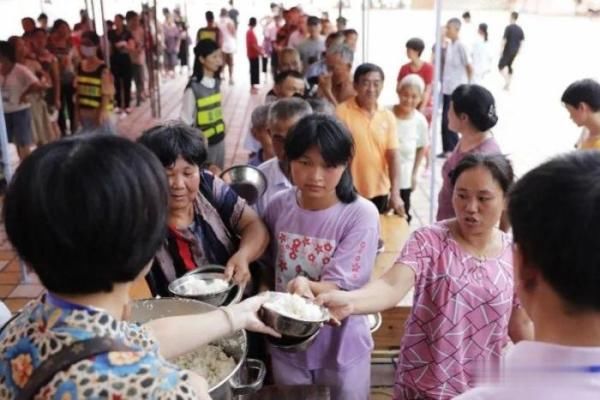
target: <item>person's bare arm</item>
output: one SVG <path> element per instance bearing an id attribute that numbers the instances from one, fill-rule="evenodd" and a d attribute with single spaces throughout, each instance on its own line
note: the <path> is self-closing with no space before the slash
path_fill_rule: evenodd
<path id="1" fill-rule="evenodd" d="M 466 68 L 467 78 L 468 76 L 468 81 L 470 82 L 472 81 L 473 73 L 473 68 L 471 64 L 467 64 L 465 68 Z"/>
<path id="2" fill-rule="evenodd" d="M 533 323 L 528 316 L 523 308 L 514 308 L 511 315 L 509 322 L 509 335 L 512 341 L 516 343 L 522 340 L 534 340 L 534 327 Z"/>
<path id="3" fill-rule="evenodd" d="M 431 97 L 432 88 L 432 84 L 427 84 L 424 91 L 422 100 L 419 109 L 422 112 L 424 112 L 428 105 Z"/>
<path id="4" fill-rule="evenodd" d="M 188 352 L 238 330 L 243 329 L 269 334 L 277 337 L 281 335 L 262 323 L 256 314 L 264 302 L 268 300 L 268 296 L 255 296 L 235 305 L 231 305 L 209 313 L 167 317 L 154 320 L 144 324 L 153 337 L 158 340 L 160 353 L 164 358 L 169 359 Z"/>
<path id="5" fill-rule="evenodd" d="M 412 182 L 411 186 L 412 190 L 415 190 L 417 181 L 417 176 L 419 167 L 424 157 L 425 151 L 425 147 L 424 147 L 417 148 L 414 164 L 413 166 L 411 182 Z"/>
<path id="6" fill-rule="evenodd" d="M 60 72 L 60 68 L 59 64 L 58 59 L 54 59 L 51 65 L 50 76 L 53 86 L 54 107 L 58 110 L 61 108 L 61 89 Z"/>
<path id="7" fill-rule="evenodd" d="M 266 227 L 256 212 L 250 206 L 246 205 L 242 213 L 242 216 L 236 228 L 241 239 L 238 251 L 231 256 L 226 265 L 225 275 L 229 278 L 232 277 L 235 282 L 242 285 L 246 284 L 250 278 L 249 263 L 258 259 L 264 252 L 269 242 L 269 234 Z"/>
<path id="8" fill-rule="evenodd" d="M 400 196 L 400 172 L 401 166 L 399 153 L 398 149 L 390 149 L 385 152 L 386 161 L 387 159 L 389 178 L 391 183 L 390 198 L 390 207 L 400 216 L 404 217 L 405 215 L 404 204 Z"/>
<path id="9" fill-rule="evenodd" d="M 344 291 L 338 290 L 329 292 L 322 294 L 317 297 L 318 302 L 327 306 L 335 317 L 339 320 L 343 319 L 352 314 L 366 314 L 378 312 L 395 307 L 406 295 L 415 283 L 416 276 L 414 271 L 409 267 L 403 264 L 396 264 L 379 278 L 369 283 L 360 289 L 352 291 Z"/>

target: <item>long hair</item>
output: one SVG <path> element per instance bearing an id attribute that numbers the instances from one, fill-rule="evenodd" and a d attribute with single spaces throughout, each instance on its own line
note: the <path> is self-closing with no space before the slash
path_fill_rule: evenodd
<path id="1" fill-rule="evenodd" d="M 203 77 L 203 66 L 199 60 L 199 56 L 205 58 L 219 49 L 218 44 L 214 41 L 210 39 L 203 39 L 198 42 L 194 48 L 194 59 L 193 72 L 192 76 L 199 82 Z M 220 76 L 220 68 L 215 74 L 215 78 L 219 78 L 217 77 Z"/>
<path id="2" fill-rule="evenodd" d="M 322 157 L 328 166 L 336 166 L 345 165 L 344 171 L 336 187 L 336 194 L 339 200 L 344 203 L 352 203 L 357 197 L 350 170 L 350 166 L 354 153 L 354 143 L 352 137 L 344 126 L 333 117 L 325 114 L 311 114 L 300 119 L 287 136 L 285 144 L 285 151 L 288 162 L 298 159 L 312 147 L 317 147 Z"/>

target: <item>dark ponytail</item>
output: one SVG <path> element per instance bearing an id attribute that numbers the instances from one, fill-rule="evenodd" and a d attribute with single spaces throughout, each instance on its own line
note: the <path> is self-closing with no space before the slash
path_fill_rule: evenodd
<path id="1" fill-rule="evenodd" d="M 484 40 L 486 43 L 488 40 L 488 25 L 485 23 L 481 23 L 478 27 L 479 31 L 483 34 Z"/>
<path id="2" fill-rule="evenodd" d="M 464 114 L 468 117 L 471 124 L 479 131 L 484 132 L 495 126 L 498 121 L 494 97 L 488 89 L 476 84 L 464 84 L 457 87 L 452 94 L 451 98 L 454 111 L 457 115 Z"/>

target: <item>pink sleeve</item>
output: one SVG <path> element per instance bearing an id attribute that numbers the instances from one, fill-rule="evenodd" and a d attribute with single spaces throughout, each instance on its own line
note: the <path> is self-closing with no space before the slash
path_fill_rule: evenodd
<path id="1" fill-rule="evenodd" d="M 407 266 L 413 270 L 418 278 L 423 271 L 430 267 L 433 261 L 433 256 L 432 258 L 434 244 L 427 234 L 427 232 L 422 229 L 414 232 L 408 239 L 396 260 L 396 264 L 402 264 Z"/>
<path id="2" fill-rule="evenodd" d="M 365 285 L 370 280 L 376 256 L 379 233 L 379 217 L 376 209 L 370 207 L 365 211 L 361 217 L 355 219 L 348 231 L 343 236 L 338 244 L 328 267 L 324 268 L 323 274 L 320 280 L 335 283 L 341 290 L 355 290 Z"/>

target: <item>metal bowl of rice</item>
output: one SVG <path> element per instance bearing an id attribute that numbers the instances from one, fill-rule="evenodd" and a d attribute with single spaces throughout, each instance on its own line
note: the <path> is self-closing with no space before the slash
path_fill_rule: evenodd
<path id="1" fill-rule="evenodd" d="M 266 325 L 271 327 L 278 332 L 288 337 L 299 338 L 307 338 L 314 335 L 322 327 L 324 323 L 330 320 L 329 311 L 324 307 L 315 303 L 313 300 L 293 294 L 277 292 L 268 292 L 269 300 L 262 305 L 261 312 L 261 318 Z"/>
<path id="2" fill-rule="evenodd" d="M 224 274 L 220 273 L 209 272 L 203 273 L 187 274 L 171 282 L 168 287 L 169 292 L 175 296 L 203 301 L 204 302 L 216 306 L 222 306 L 235 286 L 231 281 L 225 280 Z"/>

